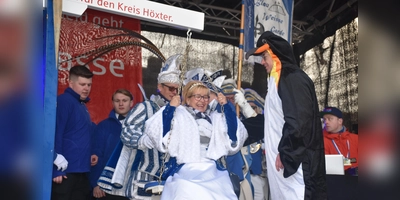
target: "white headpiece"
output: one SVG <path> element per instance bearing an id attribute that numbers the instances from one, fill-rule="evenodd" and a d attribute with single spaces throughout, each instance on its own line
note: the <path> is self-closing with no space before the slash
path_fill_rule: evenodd
<path id="1" fill-rule="evenodd" d="M 206 77 L 204 73 L 204 69 L 200 68 L 195 68 L 193 69 L 192 69 L 186 72 L 185 76 L 185 80 L 183 81 L 183 85 L 185 85 L 189 82 L 195 80 L 199 81 L 203 81 L 204 77 Z"/>
<path id="2" fill-rule="evenodd" d="M 162 67 L 157 79 L 158 81 L 158 83 L 169 83 L 180 84 L 180 78 L 179 76 L 181 72 L 179 69 L 179 63 L 178 59 L 181 55 L 182 54 L 177 54 L 168 58 L 165 62 L 164 66 Z"/>
<path id="3" fill-rule="evenodd" d="M 213 80 L 213 84 L 219 88 L 221 88 L 222 84 L 226 77 L 226 75 L 223 75 L 218 77 Z"/>
<path id="4" fill-rule="evenodd" d="M 226 76 L 225 75 L 221 76 L 222 74 L 222 70 L 217 71 L 213 73 L 209 71 L 202 68 L 194 68 L 196 69 L 189 70 L 185 75 L 185 79 L 183 82 L 184 85 L 191 81 L 196 80 L 203 82 L 210 90 L 216 93 L 221 92 L 220 88 Z"/>

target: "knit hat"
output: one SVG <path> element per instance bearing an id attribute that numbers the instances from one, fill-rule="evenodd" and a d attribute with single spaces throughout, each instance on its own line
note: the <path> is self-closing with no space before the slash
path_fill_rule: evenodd
<path id="1" fill-rule="evenodd" d="M 234 93 L 233 89 L 237 89 L 237 85 L 235 81 L 232 79 L 225 79 L 222 84 L 221 88 L 224 95 L 228 95 L 235 94 L 235 91 Z"/>
<path id="2" fill-rule="evenodd" d="M 257 106 L 261 108 L 263 111 L 264 107 L 264 102 L 265 102 L 263 98 L 255 91 L 249 88 L 243 90 L 245 91 L 244 94 L 245 98 L 248 102 L 252 102 L 253 103 Z"/>

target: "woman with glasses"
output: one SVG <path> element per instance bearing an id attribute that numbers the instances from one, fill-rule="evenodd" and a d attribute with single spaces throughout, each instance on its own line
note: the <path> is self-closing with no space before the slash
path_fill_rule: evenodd
<path id="1" fill-rule="evenodd" d="M 237 199 L 228 172 L 219 166 L 216 161 L 223 156 L 237 153 L 241 148 L 247 136 L 247 132 L 242 124 L 237 118 L 233 110 L 230 108 L 224 95 L 219 93 L 217 98 L 218 102 L 222 107 L 221 112 L 212 112 L 208 115 L 206 111 L 210 98 L 210 91 L 206 85 L 199 81 L 191 81 L 184 87 L 182 95 L 182 104 L 180 96 L 174 96 L 169 104 L 162 108 L 147 121 L 145 127 L 145 132 L 151 139 L 154 143 L 154 147 L 160 151 L 168 153 L 171 157 L 175 157 L 178 164 L 183 166 L 178 171 L 167 179 L 165 183 L 161 198 L 166 200 L 173 199 Z"/>

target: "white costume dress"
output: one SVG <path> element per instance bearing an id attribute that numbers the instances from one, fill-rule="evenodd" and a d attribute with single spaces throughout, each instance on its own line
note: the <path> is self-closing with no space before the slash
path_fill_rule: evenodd
<path id="1" fill-rule="evenodd" d="M 205 119 L 195 119 L 186 107 L 182 106 L 178 106 L 175 111 L 174 118 L 172 122 L 172 128 L 163 138 L 163 111 L 165 107 L 161 108 L 157 113 L 146 122 L 145 132 L 153 142 L 158 150 L 162 152 L 168 151 L 171 157 L 176 157 L 178 165 L 184 163 L 180 170 L 172 176 L 168 177 L 165 184 L 161 199 L 163 200 L 182 199 L 197 199 L 205 200 L 214 199 L 218 200 L 229 199 L 237 199 L 227 171 L 217 169 L 215 161 L 223 156 L 237 153 L 241 148 L 247 136 L 247 132 L 241 122 L 237 120 L 237 129 L 236 134 L 237 140 L 235 144 L 230 139 L 227 133 L 227 125 L 224 115 L 220 113 L 214 112 L 210 115 L 212 125 Z"/>

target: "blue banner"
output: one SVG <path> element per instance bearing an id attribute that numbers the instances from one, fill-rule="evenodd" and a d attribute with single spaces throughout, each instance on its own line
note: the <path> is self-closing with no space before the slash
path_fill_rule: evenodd
<path id="1" fill-rule="evenodd" d="M 292 38 L 292 26 L 293 4 L 293 0 L 242 0 L 245 5 L 244 44 L 244 51 L 246 52 L 250 49 L 254 48 L 256 44 L 257 40 L 262 33 L 266 31 L 271 31 L 285 39 L 290 43 Z"/>
<path id="2" fill-rule="evenodd" d="M 254 28 L 254 0 L 243 0 L 243 2 L 245 6 L 245 10 L 244 34 L 244 51 L 246 52 L 250 49 L 254 48 L 255 45 L 254 45 L 256 41 L 254 39 L 255 34 L 256 30 Z"/>

